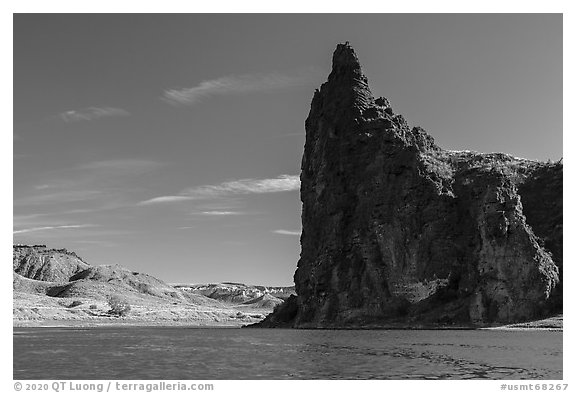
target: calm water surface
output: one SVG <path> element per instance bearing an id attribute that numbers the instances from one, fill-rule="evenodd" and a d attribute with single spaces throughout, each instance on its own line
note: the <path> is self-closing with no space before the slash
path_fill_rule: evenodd
<path id="1" fill-rule="evenodd" d="M 496 331 L 472 330 L 450 331 L 412 331 L 402 330 L 356 331 L 260 329 L 218 329 L 138 327 L 104 327 L 100 328 L 14 328 L 14 379 L 562 379 L 562 333 L 542 331 Z"/>

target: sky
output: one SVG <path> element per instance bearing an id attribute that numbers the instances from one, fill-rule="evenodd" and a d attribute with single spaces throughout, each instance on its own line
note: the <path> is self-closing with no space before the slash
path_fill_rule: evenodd
<path id="1" fill-rule="evenodd" d="M 348 40 L 355 49 L 374 95 L 388 97 L 395 112 L 403 114 L 410 126 L 423 126 L 445 149 L 490 152 L 500 151 L 531 159 L 559 160 L 562 156 L 562 16 L 558 14 L 326 14 L 219 14 L 18 14 L 14 16 L 13 74 L 13 242 L 71 249 L 92 264 L 119 264 L 173 283 L 239 282 L 264 285 L 291 285 L 300 251 L 299 171 L 305 136 L 304 125 L 314 90 L 328 77 L 335 45 Z"/>

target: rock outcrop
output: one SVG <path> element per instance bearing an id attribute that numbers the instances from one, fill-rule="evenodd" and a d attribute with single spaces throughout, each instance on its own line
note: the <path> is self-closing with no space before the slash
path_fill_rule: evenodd
<path id="1" fill-rule="evenodd" d="M 27 245 L 13 245 L 13 269 L 15 273 L 27 278 L 41 281 L 58 282 L 67 282 L 71 276 L 90 267 L 90 265 L 85 262 L 73 252 L 63 249 L 50 249 L 43 245 L 25 246 Z"/>
<path id="2" fill-rule="evenodd" d="M 523 321 L 545 316 L 561 309 L 562 225 L 562 163 L 548 164 L 497 153 L 456 152 L 444 150 L 421 127 L 409 128 L 405 118 L 394 112 L 387 98 L 374 98 L 353 49 L 347 44 L 339 44 L 333 56 L 333 67 L 327 81 L 315 92 L 305 125 L 306 137 L 301 176 L 302 224 L 301 255 L 294 278 L 297 297 L 284 302 L 260 326 L 291 326 L 305 328 L 404 326 L 472 326 Z"/>

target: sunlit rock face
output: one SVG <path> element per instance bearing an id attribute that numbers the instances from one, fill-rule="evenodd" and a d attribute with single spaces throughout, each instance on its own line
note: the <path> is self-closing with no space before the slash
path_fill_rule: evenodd
<path id="1" fill-rule="evenodd" d="M 347 44 L 339 44 L 334 52 L 332 71 L 327 80 L 314 95 L 305 125 L 306 137 L 301 176 L 302 224 L 301 255 L 294 278 L 297 297 L 286 303 L 289 312 L 280 308 L 263 322 L 261 326 L 292 326 L 300 328 L 447 325 L 481 325 L 535 319 L 561 309 L 560 272 L 562 257 L 562 164 L 536 162 L 498 153 L 484 154 L 466 151 L 456 152 L 444 150 L 421 127 L 410 128 L 402 116 L 394 113 L 388 99 L 373 97 L 354 50 Z"/>

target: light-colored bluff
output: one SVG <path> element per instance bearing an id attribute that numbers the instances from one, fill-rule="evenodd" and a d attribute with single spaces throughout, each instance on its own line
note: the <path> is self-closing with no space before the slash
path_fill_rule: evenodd
<path id="1" fill-rule="evenodd" d="M 354 50 L 347 44 L 339 44 L 333 56 L 333 67 L 328 79 L 314 95 L 305 125 L 306 137 L 301 176 L 302 224 L 301 255 L 294 277 L 297 294 L 275 310 L 260 326 L 291 326 L 305 328 L 404 326 L 467 326 L 530 320 L 561 311 L 562 223 L 562 164 L 531 161 L 497 153 L 451 152 L 438 147 L 432 137 L 419 127 L 410 128 L 402 116 L 394 113 L 387 99 L 373 97 Z"/>

